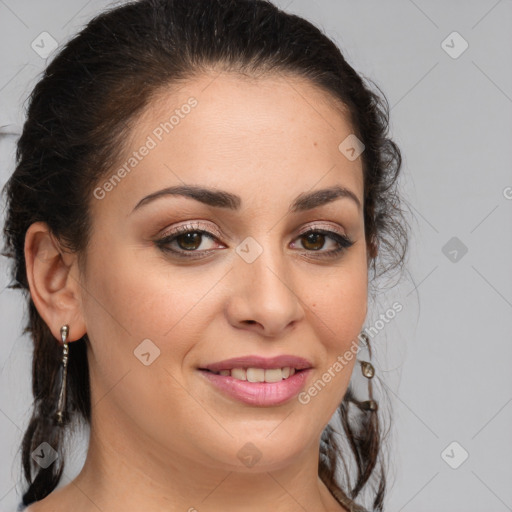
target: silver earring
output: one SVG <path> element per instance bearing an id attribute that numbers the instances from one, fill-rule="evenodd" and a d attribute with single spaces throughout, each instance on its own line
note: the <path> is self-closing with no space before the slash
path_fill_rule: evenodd
<path id="1" fill-rule="evenodd" d="M 361 407 L 365 410 L 370 411 L 377 411 L 378 407 L 377 402 L 373 398 L 372 380 L 375 374 L 375 370 L 372 364 L 368 361 L 360 361 L 362 374 L 368 379 L 368 385 L 369 399 L 360 403 Z M 371 349 L 367 335 L 364 333 L 362 333 L 369 351 L 370 359 L 371 357 Z"/>
<path id="2" fill-rule="evenodd" d="M 57 411 L 56 415 L 58 423 L 62 425 L 63 423 L 63 415 L 65 406 L 66 398 L 66 388 L 67 372 L 67 368 L 69 349 L 67 339 L 69 332 L 69 325 L 63 325 L 60 330 L 63 346 L 63 350 L 62 365 L 63 369 L 60 393 L 59 394 Z"/>

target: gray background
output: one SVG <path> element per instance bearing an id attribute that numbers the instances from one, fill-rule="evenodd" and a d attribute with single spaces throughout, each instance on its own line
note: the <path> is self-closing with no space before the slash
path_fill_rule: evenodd
<path id="1" fill-rule="evenodd" d="M 340 45 L 347 59 L 359 72 L 375 81 L 387 95 L 391 106 L 392 134 L 405 155 L 401 189 L 413 213 L 409 273 L 392 291 L 382 296 L 372 305 L 366 325 L 370 325 L 398 299 L 405 309 L 375 337 L 377 375 L 390 396 L 394 418 L 388 511 L 512 511 L 512 371 L 512 310 L 512 4 L 511 0 L 435 1 L 278 0 L 276 5 L 312 20 Z M 0 0 L 0 123 L 16 133 L 24 121 L 22 105 L 46 62 L 30 47 L 33 40 L 46 30 L 60 45 L 109 2 L 78 0 Z M 20 293 L 7 289 L 6 260 L 2 257 L 0 279 L 0 390 L 0 511 L 14 510 L 19 500 L 20 465 L 18 447 L 30 413 L 30 343 L 22 333 L 25 309 Z M 13 170 L 15 137 L 0 142 L 0 186 Z M 75 454 L 61 483 L 65 484 L 80 470 L 86 443 L 74 440 Z M 470 45 L 464 53 L 453 58 L 464 46 L 459 36 L 448 36 L 455 31 Z"/>

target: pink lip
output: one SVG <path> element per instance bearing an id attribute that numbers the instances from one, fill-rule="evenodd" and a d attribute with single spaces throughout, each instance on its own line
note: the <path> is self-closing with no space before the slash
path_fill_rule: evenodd
<path id="1" fill-rule="evenodd" d="M 233 358 L 206 365 L 199 369 L 209 370 L 213 372 L 218 372 L 222 370 L 230 370 L 234 368 L 251 368 L 249 367 L 268 369 L 289 367 L 294 368 L 297 370 L 302 370 L 311 368 L 312 364 L 304 358 L 290 355 L 283 355 L 270 358 L 266 358 L 259 356 L 246 356 Z"/>
<path id="2" fill-rule="evenodd" d="M 253 406 L 276 406 L 285 403 L 300 393 L 305 385 L 306 379 L 312 370 L 311 368 L 298 371 L 292 376 L 279 382 L 271 383 L 262 382 L 254 383 L 238 380 L 230 376 L 224 376 L 204 370 L 200 370 L 201 374 L 212 384 L 225 394 L 240 401 Z M 260 362 L 255 365 L 253 360 L 249 366 L 262 367 Z M 274 363 L 266 360 L 268 365 L 273 364 L 269 368 L 276 367 Z M 283 366 L 294 366 L 287 364 L 283 364 Z M 236 364 L 240 364 L 239 360 Z M 243 367 L 243 365 L 237 367 Z"/>

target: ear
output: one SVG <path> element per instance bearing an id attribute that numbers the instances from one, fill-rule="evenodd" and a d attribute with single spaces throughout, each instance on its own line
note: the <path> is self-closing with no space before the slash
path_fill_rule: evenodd
<path id="1" fill-rule="evenodd" d="M 79 339 L 86 333 L 86 329 L 81 306 L 81 289 L 77 255 L 63 250 L 46 223 L 36 222 L 31 225 L 26 232 L 24 249 L 27 275 L 31 296 L 36 308 L 56 339 L 61 340 L 60 329 L 65 323 L 69 325 L 68 341 L 73 341 Z"/>

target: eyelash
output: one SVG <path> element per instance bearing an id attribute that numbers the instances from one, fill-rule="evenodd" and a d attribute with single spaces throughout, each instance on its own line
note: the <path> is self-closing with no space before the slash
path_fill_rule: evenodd
<path id="1" fill-rule="evenodd" d="M 183 234 L 196 233 L 203 235 L 212 240 L 217 240 L 217 237 L 212 233 L 202 229 L 197 225 L 191 225 L 180 226 L 164 237 L 154 242 L 163 251 L 174 255 L 181 258 L 199 259 L 197 256 L 188 254 L 206 253 L 210 254 L 217 249 L 203 250 L 205 251 L 191 250 L 192 251 L 170 249 L 168 246 Z M 318 253 L 313 258 L 335 258 L 343 253 L 355 243 L 346 236 L 333 231 L 322 229 L 310 229 L 299 234 L 296 238 L 301 238 L 311 234 L 316 234 L 325 235 L 338 244 L 338 248 L 333 250 L 323 252 L 304 249 L 307 252 Z"/>

